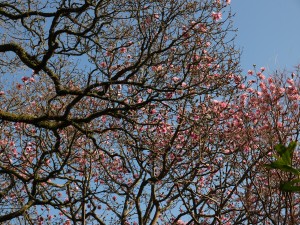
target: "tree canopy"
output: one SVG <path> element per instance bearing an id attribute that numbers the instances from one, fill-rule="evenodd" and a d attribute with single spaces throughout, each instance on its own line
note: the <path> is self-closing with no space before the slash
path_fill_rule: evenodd
<path id="1" fill-rule="evenodd" d="M 283 146 L 298 138 L 299 128 L 299 80 L 279 72 L 266 80 L 263 68 L 249 71 L 248 77 L 242 75 L 239 66 L 239 52 L 234 45 L 235 32 L 229 5 L 230 1 L 156 0 L 32 0 L 28 1 L 4 0 L 0 2 L 0 80 L 0 185 L 0 222 L 8 224 L 124 224 L 277 224 L 296 224 L 299 219 L 297 194 L 278 189 L 281 182 L 291 180 L 294 172 L 269 170 L 265 165 L 274 163 L 275 146 L 279 143 Z"/>

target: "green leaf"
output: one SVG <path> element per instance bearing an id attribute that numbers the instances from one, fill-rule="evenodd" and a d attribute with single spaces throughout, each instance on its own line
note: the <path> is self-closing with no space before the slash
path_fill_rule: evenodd
<path id="1" fill-rule="evenodd" d="M 281 144 L 277 144 L 275 147 L 275 149 L 280 156 L 282 156 L 282 154 L 286 151 L 286 147 L 285 146 Z"/>
<path id="2" fill-rule="evenodd" d="M 300 179 L 294 179 L 294 180 L 282 183 L 280 186 L 280 188 L 282 191 L 291 192 L 300 192 L 300 186 L 294 186 L 294 184 L 299 183 L 300 183 Z"/>
<path id="3" fill-rule="evenodd" d="M 293 157 L 293 155 L 295 148 L 296 150 L 297 142 L 296 141 L 291 141 L 293 142 L 290 142 L 287 148 L 287 150 L 290 154 L 292 160 Z"/>
<path id="4" fill-rule="evenodd" d="M 275 157 L 279 160 L 280 159 L 287 165 L 292 165 L 292 160 L 293 154 L 297 144 L 297 142 L 293 141 L 289 143 L 288 147 L 283 146 L 285 145 L 280 144 L 276 145 L 275 148 L 275 149 L 280 156 L 281 157 Z"/>
<path id="5" fill-rule="evenodd" d="M 288 148 L 287 146 L 287 150 L 293 152 L 295 149 L 297 145 L 297 142 L 296 141 L 292 141 L 291 143 L 290 141 Z"/>
<path id="6" fill-rule="evenodd" d="M 299 179 L 294 179 L 290 181 L 284 183 L 287 183 L 291 185 L 293 185 L 297 183 L 300 183 L 300 179 L 298 178 Z"/>
<path id="7" fill-rule="evenodd" d="M 276 161 L 271 163 L 272 164 L 265 164 L 264 166 L 269 169 L 280 169 L 282 171 L 293 173 L 295 175 L 300 175 L 300 174 L 299 170 L 296 169 L 288 165 L 283 161 L 279 159 L 279 160 Z"/>

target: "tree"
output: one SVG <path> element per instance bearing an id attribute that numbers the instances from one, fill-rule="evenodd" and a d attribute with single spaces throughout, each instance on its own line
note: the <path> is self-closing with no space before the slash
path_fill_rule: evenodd
<path id="1" fill-rule="evenodd" d="M 231 152 L 235 152 L 236 161 L 236 166 L 239 172 L 238 176 L 244 176 L 237 189 L 235 202 L 239 203 L 238 207 L 241 213 L 239 214 L 243 222 L 249 224 L 297 224 L 300 222 L 299 205 L 299 193 L 295 192 L 298 188 L 298 172 L 296 168 L 299 168 L 299 151 L 296 147 L 299 137 L 299 120 L 300 116 L 299 105 L 300 96 L 299 87 L 299 69 L 292 73 L 276 71 L 273 75 L 264 76 L 264 67 L 259 70 L 255 69 L 254 71 L 249 71 L 247 85 L 244 85 L 240 92 L 231 103 L 228 113 L 224 115 L 224 120 L 227 120 L 226 125 L 223 130 L 224 137 L 228 144 L 227 151 Z"/>
<path id="2" fill-rule="evenodd" d="M 0 117 L 1 121 L 0 146 L 0 180 L 2 188 L 0 195 L 0 221 L 9 224 L 197 224 L 225 224 L 231 221 L 238 223 L 244 220 L 244 214 L 238 215 L 240 208 L 236 190 L 250 172 L 247 168 L 242 175 L 235 163 L 241 159 L 224 147 L 231 144 L 226 138 L 224 115 L 231 112 L 228 106 L 236 93 L 243 88 L 242 79 L 239 75 L 238 54 L 234 47 L 230 11 L 226 7 L 230 1 L 197 1 L 89 0 L 49 0 L 45 1 L 37 0 L 25 1 L 5 0 L 0 3 L 1 58 Z"/>

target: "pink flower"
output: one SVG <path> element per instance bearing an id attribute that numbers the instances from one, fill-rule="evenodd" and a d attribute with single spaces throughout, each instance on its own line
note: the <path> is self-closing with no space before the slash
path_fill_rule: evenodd
<path id="1" fill-rule="evenodd" d="M 218 21 L 222 19 L 222 13 L 221 12 L 215 13 L 217 12 L 212 12 L 212 14 L 211 15 L 214 21 Z"/>
<path id="2" fill-rule="evenodd" d="M 71 225 L 71 223 L 69 219 L 67 219 L 64 224 L 65 225 Z"/>
<path id="3" fill-rule="evenodd" d="M 104 68 L 108 66 L 107 65 L 106 62 L 101 62 L 100 65 L 100 67 Z"/>
<path id="4" fill-rule="evenodd" d="M 294 80 L 292 79 L 287 79 L 287 83 L 293 86 L 295 85 Z"/>
<path id="5" fill-rule="evenodd" d="M 226 0 L 226 4 L 229 5 L 231 2 L 231 0 Z"/>
<path id="6" fill-rule="evenodd" d="M 278 128 L 282 128 L 283 126 L 284 125 L 280 122 L 277 122 L 277 126 Z"/>
<path id="7" fill-rule="evenodd" d="M 0 96 L 4 95 L 6 93 L 4 91 L 0 91 Z"/>
<path id="8" fill-rule="evenodd" d="M 187 223 L 183 222 L 185 221 L 179 220 L 177 221 L 177 225 L 185 225 Z"/>
<path id="9" fill-rule="evenodd" d="M 230 151 L 232 150 L 227 149 L 223 150 L 224 155 L 225 154 L 228 154 L 232 152 Z"/>
<path id="10" fill-rule="evenodd" d="M 152 114 L 155 114 L 157 111 L 154 109 L 150 110 L 151 115 Z"/>
<path id="11" fill-rule="evenodd" d="M 260 72 L 258 72 L 257 75 L 259 78 L 259 79 L 264 80 L 265 78 L 265 76 Z"/>
<path id="12" fill-rule="evenodd" d="M 172 81 L 177 82 L 181 79 L 177 77 L 173 77 L 172 80 Z"/>
<path id="13" fill-rule="evenodd" d="M 154 16 L 155 19 L 159 19 L 159 14 L 155 13 Z"/>
<path id="14" fill-rule="evenodd" d="M 29 80 L 29 77 L 24 77 L 26 76 L 22 77 L 22 81 L 25 82 Z"/>
<path id="15" fill-rule="evenodd" d="M 253 75 L 253 71 L 252 70 L 248 70 L 248 75 Z"/>
<path id="16" fill-rule="evenodd" d="M 19 84 L 16 85 L 16 86 L 18 90 L 21 90 L 23 87 L 23 85 Z"/>
<path id="17" fill-rule="evenodd" d="M 152 66 L 152 70 L 155 72 L 158 72 L 163 70 L 163 66 L 161 65 L 157 65 L 159 66 Z"/>
<path id="18" fill-rule="evenodd" d="M 171 98 L 173 97 L 173 93 L 172 92 L 168 92 L 167 94 L 166 92 L 166 98 L 170 99 Z"/>
<path id="19" fill-rule="evenodd" d="M 121 53 L 126 53 L 127 51 L 128 50 L 124 47 L 120 48 L 120 50 Z"/>

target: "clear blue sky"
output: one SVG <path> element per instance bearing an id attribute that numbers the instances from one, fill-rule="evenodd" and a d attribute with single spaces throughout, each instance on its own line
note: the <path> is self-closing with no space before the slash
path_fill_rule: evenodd
<path id="1" fill-rule="evenodd" d="M 300 0 L 232 0 L 231 2 L 232 12 L 236 13 L 234 20 L 235 27 L 239 29 L 235 44 L 243 50 L 241 61 L 242 69 L 246 71 L 253 68 L 252 65 L 256 64 L 258 68 L 265 66 L 269 72 L 271 72 L 277 69 L 283 69 L 292 70 L 295 65 L 300 64 Z"/>

